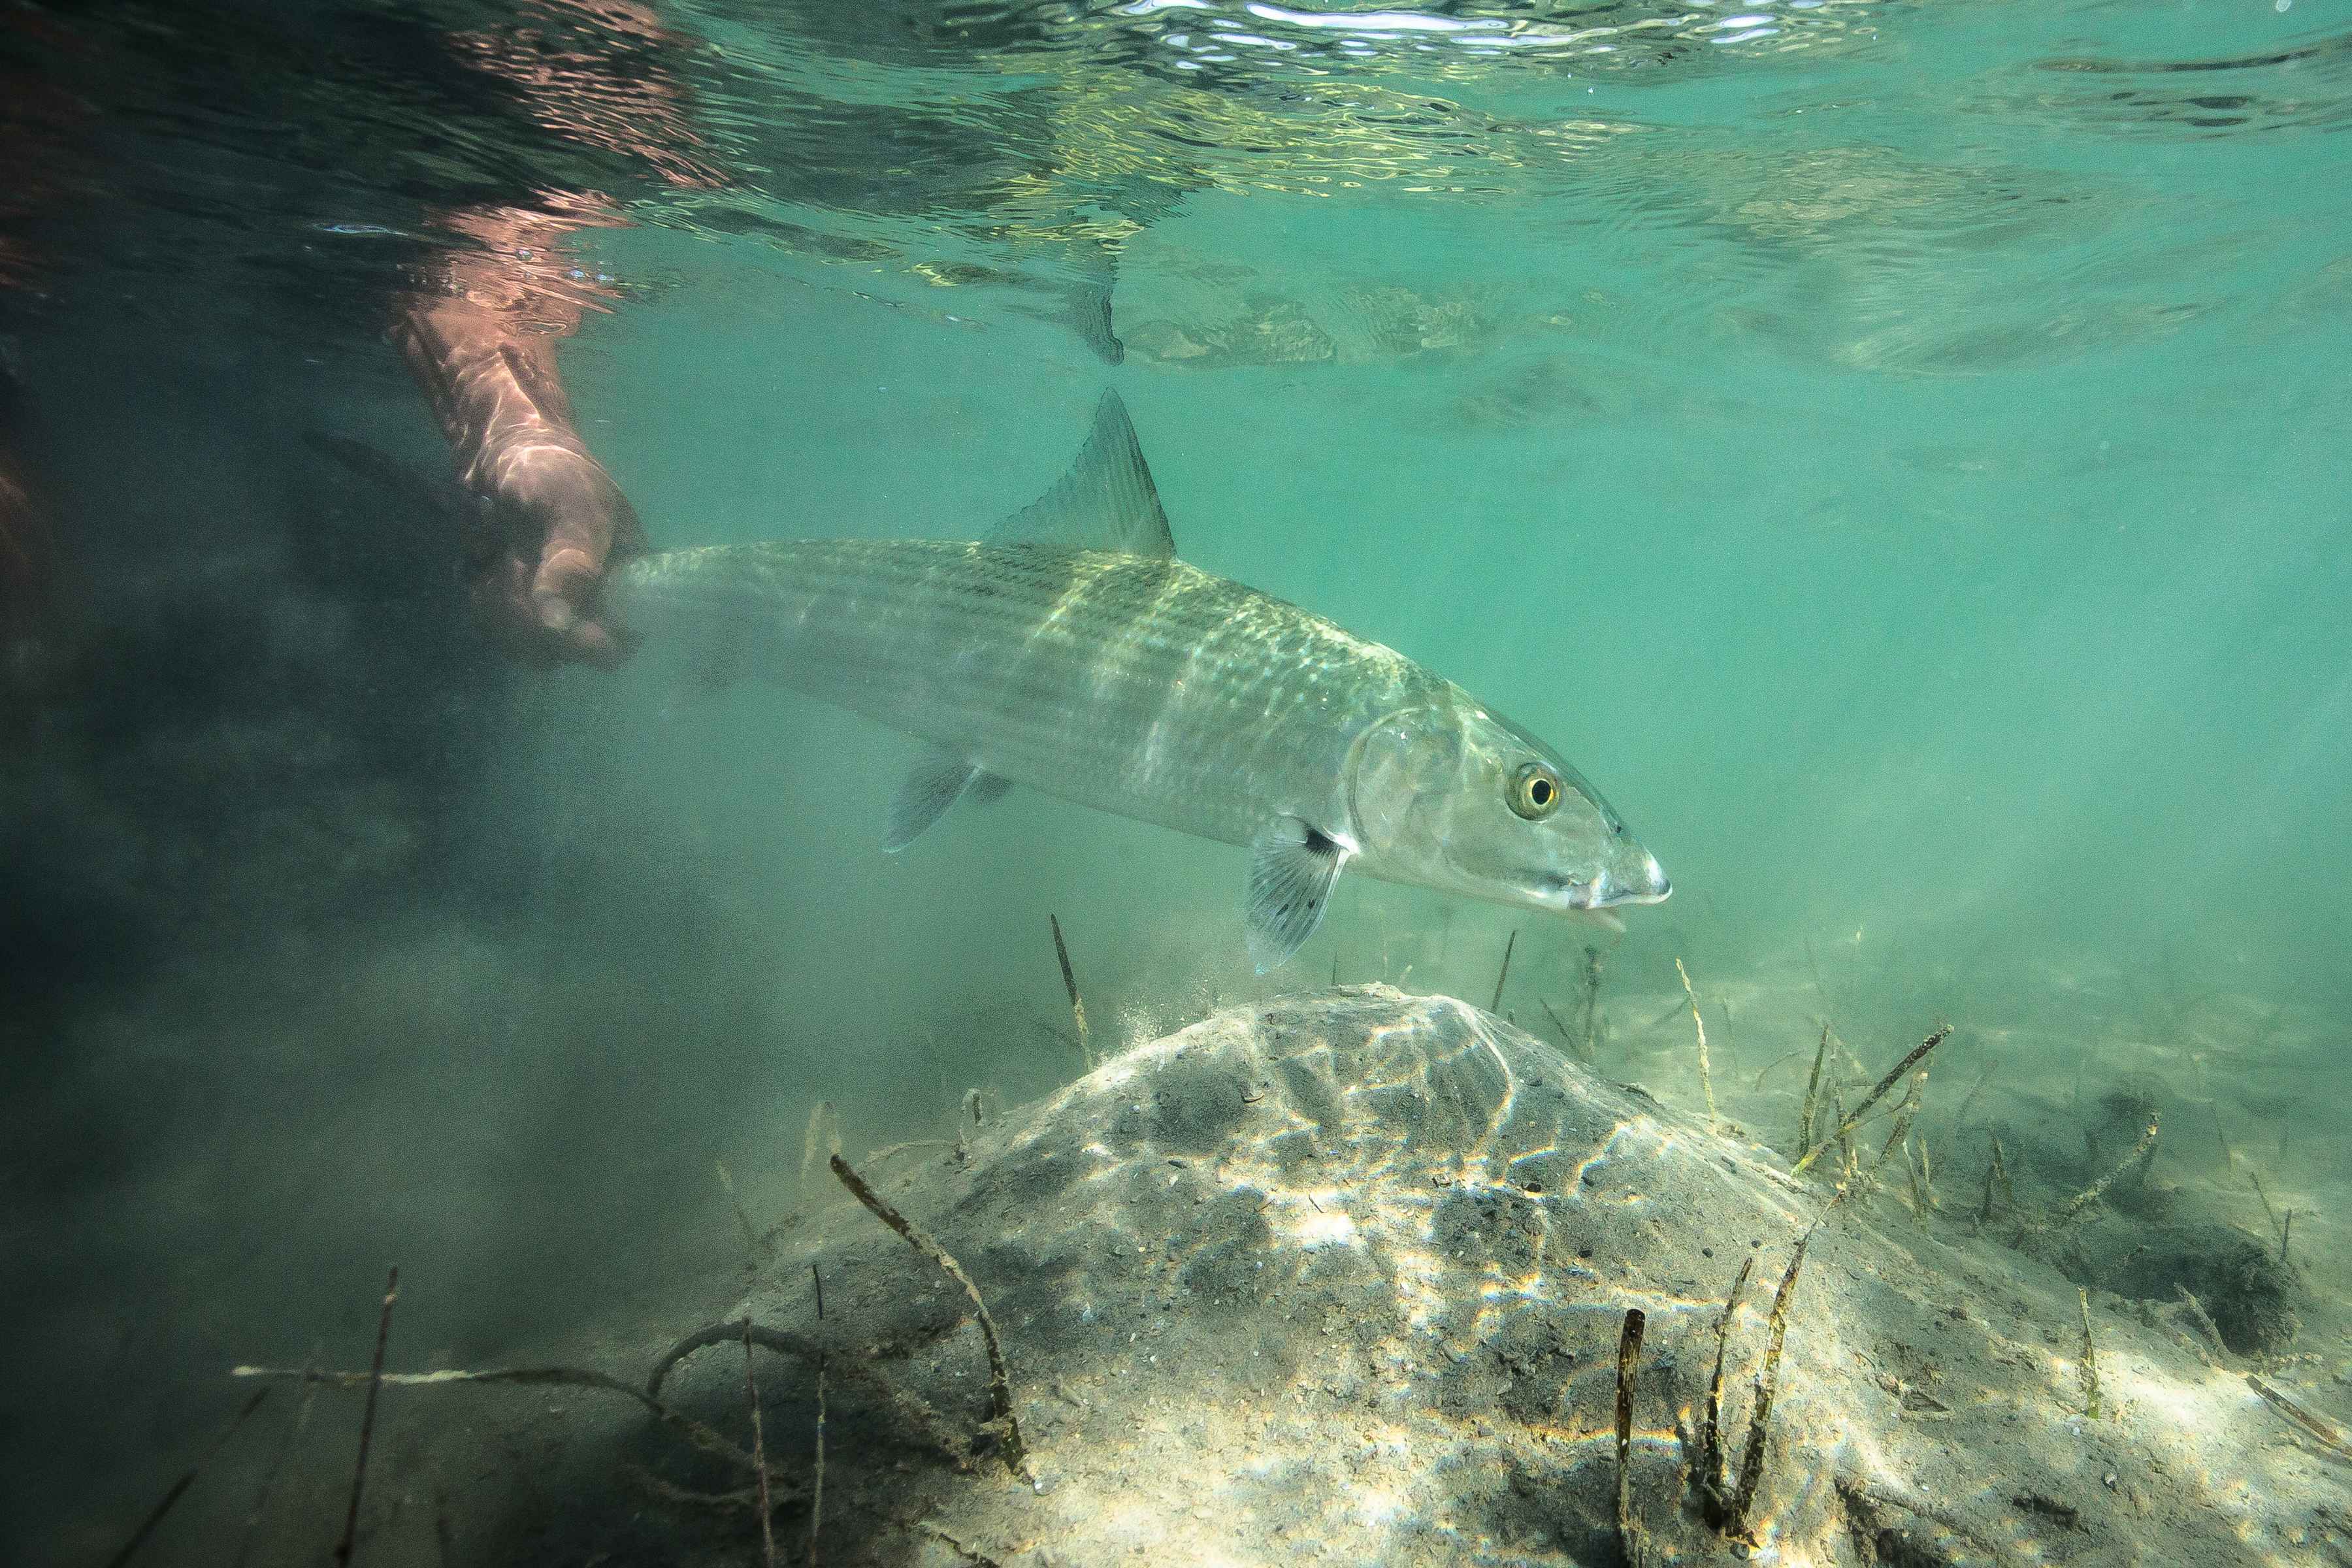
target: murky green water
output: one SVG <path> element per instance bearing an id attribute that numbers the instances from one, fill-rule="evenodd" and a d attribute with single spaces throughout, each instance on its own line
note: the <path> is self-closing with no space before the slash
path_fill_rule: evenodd
<path id="1" fill-rule="evenodd" d="M 2352 30 L 2330 4 L 1446 5 L 1422 12 L 1190 0 L 1129 5 L 120 5 L 0 17 L 0 337 L 16 392 L 11 458 L 53 521 L 39 644 L 12 678 L 0 851 L 5 973 L 9 1513 L 63 1561 L 105 1555 L 235 1404 L 221 1365 L 361 1354 L 384 1261 L 404 1263 L 404 1334 L 419 1360 L 491 1358 L 659 1305 L 662 1282 L 734 1245 L 713 1161 L 761 1207 L 791 1201 L 808 1106 L 828 1099 L 868 1144 L 920 1135 L 974 1083 L 1022 1100 L 1074 1073 L 1046 915 L 1059 915 L 1102 1038 L 1151 1035 L 1261 990 L 1379 978 L 1485 1001 L 1513 930 L 1519 1021 L 1572 998 L 1592 942 L 1628 994 L 1786 982 L 1890 1048 L 1945 1016 L 1988 1069 L 2103 1079 L 2179 1065 L 2254 1086 L 2219 1115 L 2298 1129 L 2316 1257 L 2340 1186 L 2352 715 L 2344 454 L 2352 433 Z M 763 689 L 683 694 L 649 671 L 534 670 L 501 659 L 465 614 L 451 521 L 305 443 L 338 435 L 444 473 L 446 450 L 382 332 L 404 294 L 463 254 L 468 212 L 591 213 L 530 268 L 585 318 L 559 352 L 580 427 L 664 548 L 798 536 L 971 536 L 1058 475 L 1107 384 L 1129 405 L 1185 557 L 1408 651 L 1557 743 L 1633 821 L 1677 886 L 1622 935 L 1357 881 L 1295 964 L 1260 982 L 1243 953 L 1241 852 L 1020 793 L 886 859 L 877 840 L 907 743 L 868 723 Z M 196 1498 L 158 1554 L 237 1537 L 243 1500 Z"/>

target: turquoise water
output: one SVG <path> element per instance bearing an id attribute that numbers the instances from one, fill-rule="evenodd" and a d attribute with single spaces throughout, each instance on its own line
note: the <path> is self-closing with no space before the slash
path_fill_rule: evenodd
<path id="1" fill-rule="evenodd" d="M 763 1214 L 792 1202 L 809 1106 L 834 1100 L 854 1144 L 921 1136 L 973 1085 L 1025 1100 L 1076 1072 L 1046 920 L 1062 921 L 1101 1043 L 1164 1033 L 1223 1000 L 1371 978 L 1486 1001 L 1513 931 L 1522 1024 L 1602 945 L 1631 1033 L 1676 996 L 1675 956 L 1710 990 L 1805 988 L 1885 1050 L 1949 1016 L 1969 1065 L 2079 1079 L 2170 1072 L 2186 1040 L 2265 1094 L 2216 1114 L 2302 1126 L 2315 1257 L 2340 1184 L 2352 717 L 2344 456 L 2352 433 L 2352 21 L 2322 4 L 1358 7 L 659 4 L 658 26 L 551 0 L 538 5 L 133 6 L 0 19 L 5 131 L 37 176 L 0 195 L 0 323 L 22 409 L 10 437 L 56 521 L 55 622 L 8 697 L 9 1215 L 22 1269 L 8 1289 L 18 1516 L 68 1557 L 104 1556 L 222 1419 L 224 1363 L 362 1356 L 383 1262 L 401 1260 L 418 1364 L 497 1360 L 615 1316 L 659 1316 L 663 1281 L 733 1246 L 714 1160 Z M 449 519 L 314 454 L 305 433 L 352 437 L 436 474 L 446 452 L 382 332 L 399 296 L 462 250 L 451 213 L 561 204 L 600 213 L 555 258 L 591 302 L 559 356 L 581 430 L 664 547 L 807 536 L 973 536 L 1053 482 L 1107 384 L 1129 405 L 1184 557 L 1407 651 L 1558 744 L 1657 852 L 1677 891 L 1615 936 L 1405 889 L 1349 881 L 1295 964 L 1260 982 L 1242 951 L 1242 854 L 1022 792 L 886 859 L 877 845 L 904 740 L 769 689 L 682 694 L 647 668 L 534 670 L 501 658 L 464 614 Z M 2316 1272 L 2308 1313 L 2340 1355 L 2339 1278 Z M 194 1493 L 177 1551 L 236 1523 Z"/>

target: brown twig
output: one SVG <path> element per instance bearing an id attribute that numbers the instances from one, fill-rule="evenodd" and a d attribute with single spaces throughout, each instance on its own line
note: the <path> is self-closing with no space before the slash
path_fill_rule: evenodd
<path id="1" fill-rule="evenodd" d="M 2159 1117 L 2151 1115 L 2143 1134 L 2131 1152 L 2121 1161 L 2068 1203 L 2051 1224 L 2051 1229 L 2063 1229 L 2101 1196 L 2122 1173 L 2148 1154 L 2158 1138 L 2159 1124 Z"/>
<path id="2" fill-rule="evenodd" d="M 1710 1523 L 1719 1528 L 1726 1521 L 1729 1500 L 1721 1429 L 1722 1394 L 1729 1326 L 1754 1265 L 1753 1255 L 1744 1259 L 1718 1317 L 1717 1354 L 1706 1404 L 1701 1437 L 1698 1479 L 1703 1508 Z"/>
<path id="3" fill-rule="evenodd" d="M 1688 1002 L 1697 1037 L 1697 1051 L 1701 1079 L 1710 1128 L 1718 1121 L 1715 1097 L 1713 1092 L 1706 1037 L 1701 1012 L 1685 969 L 1678 955 L 1674 961 Z"/>
<path id="4" fill-rule="evenodd" d="M 2095 1421 L 2101 1415 L 2101 1390 L 2097 1371 L 2086 1289 L 2078 1285 L 2078 1298 L 2082 1339 L 2078 1373 L 2085 1405 L 2085 1419 Z"/>
<path id="5" fill-rule="evenodd" d="M 1615 1413 L 1616 1469 L 1615 1519 L 1618 1542 L 1623 1561 L 1635 1568 L 1643 1561 L 1639 1532 L 1631 1507 L 1630 1469 L 1633 1408 L 1639 1355 L 1646 1321 L 1645 1312 L 1639 1308 L 1628 1310 L 1623 1316 L 1617 1364 Z"/>
<path id="6" fill-rule="evenodd" d="M 1009 1377 L 993 1321 L 975 1284 L 953 1258 L 874 1191 L 837 1153 L 829 1161 L 834 1173 L 873 1214 L 961 1286 L 973 1303 L 991 1365 L 992 1427 L 1002 1426 L 1008 1468 L 1025 1479 L 1025 1449 L 1012 1405 Z"/>
<path id="7" fill-rule="evenodd" d="M 1500 1014 L 1502 998 L 1516 942 L 1517 931 L 1515 928 L 1509 934 L 1494 990 L 1493 996 L 1487 1010 L 1490 1014 Z"/>
<path id="8" fill-rule="evenodd" d="M 826 1358 L 821 1350 L 817 1364 L 814 1444 L 814 1465 L 807 1556 L 810 1568 L 817 1568 L 825 1464 L 825 1445 L 827 1416 L 826 1397 Z M 815 1262 L 809 1265 L 814 1291 L 817 1321 L 822 1321 L 824 1316 L 822 1279 Z"/>
<path id="9" fill-rule="evenodd" d="M 1826 1054 L 1832 1036 L 1831 1026 L 1825 1020 L 1802 1101 L 1797 1154 L 1801 1162 L 1811 1152 L 1812 1132 L 1818 1110 L 1818 1097 Z"/>
<path id="10" fill-rule="evenodd" d="M 751 1322 L 748 1316 L 741 1322 L 747 1401 L 750 1408 L 753 1442 L 752 1453 L 757 1480 L 757 1495 L 765 1568 L 775 1568 L 775 1550 L 772 1522 L 772 1504 L 764 1447 L 763 1421 L 756 1379 Z"/>
<path id="11" fill-rule="evenodd" d="M 2338 1459 L 2352 1461 L 2352 1443 L 2348 1443 L 2343 1432 L 2257 1375 L 2244 1373 L 2247 1383 L 2258 1395 Z"/>
<path id="12" fill-rule="evenodd" d="M 2185 1287 L 2176 1282 L 2174 1287 L 2176 1294 L 2190 1319 L 2202 1331 L 2216 1352 L 2226 1358 L 2231 1353 L 2229 1345 L 2200 1300 Z"/>
<path id="13" fill-rule="evenodd" d="M 1853 1111 L 1844 1115 L 1832 1137 L 1843 1142 L 1854 1126 L 1908 1071 L 1945 1040 L 1952 1031 L 1949 1025 L 1939 1025 L 1937 1028 L 1885 1075 Z M 1792 1169 L 1791 1174 L 1800 1174 L 1814 1162 L 1825 1143 L 1801 1155 Z"/>
<path id="14" fill-rule="evenodd" d="M 1759 1486 L 1765 1461 L 1769 1415 L 1775 1394 L 1790 1305 L 1811 1233 L 1810 1228 L 1798 1244 L 1775 1295 L 1768 1327 L 1768 1350 L 1756 1381 L 1750 1427 L 1730 1509 L 1732 1527 L 1742 1528 Z"/>
<path id="15" fill-rule="evenodd" d="M 383 1378 L 383 1369 L 390 1321 L 397 1293 L 397 1266 L 390 1269 L 381 1310 L 379 1325 L 362 1416 L 359 1446 L 344 1530 L 333 1553 L 337 1564 L 348 1564 L 352 1557 L 377 1401 Z"/>
<path id="16" fill-rule="evenodd" d="M 1549 1001 L 1539 996 L 1538 1001 L 1561 1039 L 1564 1048 L 1580 1057 L 1584 1054 L 1562 1019 Z"/>
<path id="17" fill-rule="evenodd" d="M 678 1342 L 657 1362 L 644 1388 L 621 1387 L 703 1447 L 714 1437 L 719 1446 L 709 1450 L 748 1467 L 751 1456 L 660 1404 L 660 1391 L 676 1364 L 704 1348 L 734 1340 L 742 1331 L 740 1320 L 729 1320 L 699 1329 Z M 947 1430 L 938 1413 L 919 1396 L 879 1374 L 872 1363 L 852 1360 L 845 1364 L 844 1373 L 890 1403 L 928 1440 L 939 1447 L 960 1469 L 969 1466 L 963 1441 Z M 825 1351 L 819 1342 L 803 1334 L 753 1323 L 751 1332 L 755 1345 L 814 1364 L 824 1362 Z M 614 1382 L 598 1373 L 569 1373 L 558 1368 L 549 1374 L 531 1374 L 544 1381 L 581 1381 L 591 1386 L 608 1386 Z M 449 1376 L 521 1381 L 521 1374 L 458 1374 Z"/>
<path id="18" fill-rule="evenodd" d="M 1089 1046 L 1087 1023 L 1069 956 L 1057 917 L 1049 913 L 1049 921 L 1060 969 L 1075 1020 L 1077 1046 L 1083 1061 L 1089 1072 L 1097 1065 Z"/>

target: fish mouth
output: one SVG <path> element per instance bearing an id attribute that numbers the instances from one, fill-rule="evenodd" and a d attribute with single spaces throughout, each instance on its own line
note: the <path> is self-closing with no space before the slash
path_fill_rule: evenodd
<path id="1" fill-rule="evenodd" d="M 1665 901 L 1671 895 L 1673 886 L 1654 857 L 1645 857 L 1638 881 L 1620 884 L 1608 871 L 1598 872 L 1590 882 L 1565 881 L 1554 891 L 1559 902 L 1568 909 L 1596 911 L 1633 905 L 1656 904 Z"/>

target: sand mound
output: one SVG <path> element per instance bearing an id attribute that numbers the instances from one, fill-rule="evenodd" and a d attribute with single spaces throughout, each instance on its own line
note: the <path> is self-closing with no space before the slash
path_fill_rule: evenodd
<path id="1" fill-rule="evenodd" d="M 821 1560 L 829 1563 L 1618 1562 L 1616 1404 L 1620 1336 L 1629 1308 L 1644 1312 L 1628 1491 L 1647 1561 L 2309 1563 L 2344 1531 L 2345 1476 L 2241 1375 L 2214 1365 L 2169 1315 L 2109 1296 L 2090 1302 L 2096 1414 L 2076 1290 L 2053 1269 L 1995 1243 L 1935 1240 L 1888 1196 L 1848 1201 L 1813 1232 L 1792 1298 L 1759 1484 L 1740 1535 L 1702 1505 L 1700 1440 L 1725 1293 L 1748 1259 L 1754 1273 L 1729 1326 L 1722 1434 L 1734 1474 L 1746 1449 L 1774 1291 L 1833 1186 L 1572 1065 L 1553 1049 L 1463 1004 L 1370 986 L 1231 1011 L 1119 1057 L 1050 1100 L 979 1130 L 958 1152 L 864 1162 L 876 1188 L 962 1262 L 1001 1331 L 1026 1465 L 1016 1479 L 965 1292 L 847 1198 L 799 1228 L 746 1299 L 713 1320 L 750 1318 L 771 1331 L 760 1364 L 782 1558 L 805 1561 L 820 1350 L 828 1373 Z M 567 1450 L 625 1510 L 565 1496 L 499 1547 L 507 1561 L 626 1544 L 623 1557 L 758 1560 L 752 1514 L 680 1500 L 743 1482 L 615 1402 L 604 1437 Z M 741 1436 L 744 1352 L 717 1340 L 670 1371 L 662 1396 Z M 642 1484 L 614 1489 L 614 1445 Z"/>

